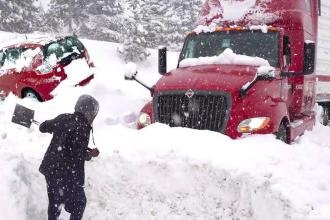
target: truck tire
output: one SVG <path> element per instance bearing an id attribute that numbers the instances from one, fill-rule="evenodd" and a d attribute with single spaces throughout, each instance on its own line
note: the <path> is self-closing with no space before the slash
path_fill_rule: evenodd
<path id="1" fill-rule="evenodd" d="M 287 144 L 289 144 L 289 140 L 287 122 L 286 124 L 283 120 L 280 125 L 277 133 L 276 134 L 276 139 L 280 140 Z"/>
<path id="2" fill-rule="evenodd" d="M 25 89 L 23 92 L 23 98 L 27 98 L 26 97 L 34 99 L 38 101 L 42 102 L 42 99 L 39 94 L 34 91 L 35 90 L 29 89 Z"/>
<path id="3" fill-rule="evenodd" d="M 321 107 L 323 108 L 322 119 L 322 123 L 324 126 L 328 126 L 329 125 L 330 107 L 326 106 Z"/>

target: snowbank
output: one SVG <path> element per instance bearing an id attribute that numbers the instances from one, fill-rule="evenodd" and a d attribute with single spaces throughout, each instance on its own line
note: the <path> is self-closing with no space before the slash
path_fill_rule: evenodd
<path id="1" fill-rule="evenodd" d="M 72 112 L 75 102 L 80 94 L 88 93 L 94 95 L 101 103 L 100 113 L 96 119 L 95 128 L 96 143 L 101 152 L 100 157 L 86 164 L 86 190 L 88 201 L 84 219 L 118 219 L 122 220 L 149 219 L 239 219 L 243 220 L 328 219 L 330 207 L 330 162 L 330 144 L 327 140 L 330 132 L 330 128 L 318 124 L 313 131 L 298 139 L 295 144 L 288 146 L 274 139 L 273 135 L 256 136 L 234 141 L 219 133 L 181 128 L 170 128 L 166 125 L 156 124 L 139 131 L 133 128 L 139 110 L 149 98 L 149 92 L 136 83 L 124 80 L 124 64 L 116 55 L 117 44 L 84 40 L 96 67 L 96 79 L 84 88 L 73 88 L 57 95 L 55 99 L 45 103 L 38 103 L 28 99 L 20 100 L 11 95 L 3 102 L 0 101 L 0 179 L 0 208 L 2 212 L 0 219 L 15 219 L 19 220 L 34 219 L 45 219 L 47 206 L 46 188 L 44 178 L 37 170 L 52 136 L 39 133 L 37 127 L 27 129 L 9 122 L 16 102 L 36 110 L 36 120 L 43 121 L 64 112 Z M 158 80 L 156 50 L 146 63 L 139 64 L 139 76 L 151 84 Z M 171 67 L 175 67 L 178 54 L 169 53 L 169 62 Z M 61 219 L 67 218 L 67 214 L 63 212 Z M 0 34 L 0 39 L 6 37 Z"/>

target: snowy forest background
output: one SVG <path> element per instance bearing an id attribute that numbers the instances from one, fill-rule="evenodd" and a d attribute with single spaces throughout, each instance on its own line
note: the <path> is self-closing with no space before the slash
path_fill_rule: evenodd
<path id="1" fill-rule="evenodd" d="M 163 45 L 168 46 L 170 50 L 179 50 L 182 45 L 183 39 L 186 34 L 194 28 L 202 0 L 96 0 L 14 0 L 8 1 L 4 0 L 0 0 L 0 30 L 5 31 L 22 33 L 41 32 L 45 32 L 53 34 L 75 34 L 83 38 L 121 43 L 123 47 L 119 49 L 124 57 L 125 61 L 136 61 L 143 60 L 149 54 L 144 48 L 153 48 Z M 126 54 L 125 51 L 132 51 Z"/>

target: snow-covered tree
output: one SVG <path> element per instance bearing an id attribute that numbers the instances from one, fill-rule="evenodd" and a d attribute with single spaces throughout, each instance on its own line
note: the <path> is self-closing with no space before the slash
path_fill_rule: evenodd
<path id="1" fill-rule="evenodd" d="M 84 26 L 85 22 L 88 17 L 86 13 L 87 0 L 51 0 L 50 4 L 50 8 L 46 16 L 46 20 L 45 24 L 49 30 L 50 29 L 55 32 L 68 33 L 77 33 Z"/>
<path id="2" fill-rule="evenodd" d="M 0 30 L 23 33 L 31 32 L 37 29 L 40 25 L 42 15 L 42 11 L 39 7 L 38 2 L 34 0 L 13 0 L 9 1 L 0 1 Z"/>
<path id="3" fill-rule="evenodd" d="M 119 42 L 121 37 L 119 36 L 122 31 L 123 19 L 123 11 L 124 13 L 123 7 L 121 1 L 117 0 L 100 0 L 96 1 L 90 0 L 86 8 L 86 14 L 88 14 L 88 20 L 85 24 L 84 29 L 80 30 L 81 35 L 88 36 L 92 36 L 93 39 L 105 40 L 115 42 Z"/>
<path id="4" fill-rule="evenodd" d="M 124 17 L 124 22 L 122 36 L 121 35 L 122 41 L 122 47 L 118 50 L 119 52 L 126 62 L 132 61 L 137 62 L 145 60 L 150 54 L 147 48 L 147 43 L 146 36 L 149 34 L 147 30 L 150 29 L 150 25 L 144 17 L 148 15 L 143 14 L 142 8 L 145 8 L 145 1 L 141 0 L 131 0 L 128 4 L 128 11 Z"/>
<path id="5" fill-rule="evenodd" d="M 171 49 L 179 50 L 182 45 L 183 40 L 187 33 L 191 32 L 196 26 L 196 22 L 199 14 L 202 1 L 200 0 L 192 0 L 188 1 L 182 0 L 169 1 L 171 10 L 167 10 L 164 16 L 164 19 L 166 23 L 166 31 L 164 34 L 166 41 Z"/>
<path id="6" fill-rule="evenodd" d="M 170 47 L 170 49 L 179 50 L 183 42 L 183 40 L 186 34 L 194 29 L 199 12 L 203 0 L 192 0 L 188 1 L 182 0 L 171 0 L 167 1 L 149 0 L 140 1 L 142 16 L 141 21 L 148 23 L 144 27 L 148 33 L 145 39 L 148 47 L 153 48 L 157 47 L 161 45 L 166 45 Z"/>
<path id="7" fill-rule="evenodd" d="M 150 48 L 156 48 L 159 46 L 166 44 L 166 39 L 164 35 L 166 28 L 165 23 L 165 19 L 164 15 L 169 7 L 167 1 L 150 0 L 146 0 L 141 6 L 141 12 L 143 13 L 143 17 L 141 19 L 145 24 L 144 26 L 146 30 L 147 33 L 145 37 L 147 45 Z"/>
<path id="8" fill-rule="evenodd" d="M 182 45 L 184 37 L 187 33 L 193 30 L 196 25 L 195 23 L 203 0 L 110 0 L 50 0 L 50 4 L 47 12 L 43 14 L 42 8 L 38 7 L 42 0 L 14 0 L 8 1 L 0 0 L 0 29 L 7 31 L 17 31 L 23 33 L 39 30 L 40 31 L 64 34 L 70 34 L 74 33 L 80 36 L 93 39 L 124 43 L 121 51 L 126 60 L 144 60 L 148 54 L 146 48 L 156 48 L 161 45 L 165 45 L 174 50 L 179 50 Z"/>

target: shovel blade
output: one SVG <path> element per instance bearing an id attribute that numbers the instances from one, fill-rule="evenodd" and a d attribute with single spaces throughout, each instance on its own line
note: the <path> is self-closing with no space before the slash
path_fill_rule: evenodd
<path id="1" fill-rule="evenodd" d="M 14 112 L 12 119 L 12 122 L 23 126 L 29 128 L 30 128 L 32 123 L 34 119 L 34 110 L 29 109 L 21 105 L 17 104 L 16 104 Z"/>

